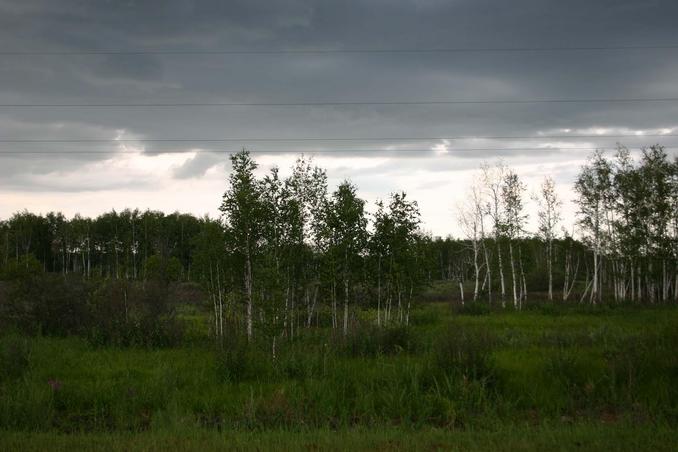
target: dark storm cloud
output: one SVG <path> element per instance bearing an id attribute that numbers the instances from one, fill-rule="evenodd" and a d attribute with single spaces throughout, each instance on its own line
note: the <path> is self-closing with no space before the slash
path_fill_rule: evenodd
<path id="1" fill-rule="evenodd" d="M 0 0 L 0 40 L 3 50 L 44 52 L 103 50 L 206 50 L 337 49 L 592 46 L 678 44 L 678 3 L 672 0 L 546 1 L 338 1 L 184 1 Z M 674 50 L 572 52 L 282 55 L 154 55 L 4 56 L 0 72 L 0 97 L 4 103 L 263 102 L 393 100 L 678 97 L 678 51 Z M 87 108 L 1 109 L 0 128 L 4 137 L 114 138 L 121 133 L 138 138 L 207 138 L 240 137 L 244 140 L 226 145 L 198 143 L 143 143 L 147 153 L 203 148 L 220 154 L 200 154 L 173 170 L 176 178 L 198 177 L 226 158 L 221 151 L 242 148 L 305 151 L 340 147 L 347 150 L 389 145 L 403 149 L 428 149 L 440 141 L 373 143 L 259 143 L 245 138 L 278 137 L 371 137 L 475 135 L 533 135 L 542 130 L 612 126 L 642 129 L 676 125 L 678 106 L 674 103 L 495 105 L 214 108 L 162 109 Z M 32 154 L 2 161 L 0 176 L 33 183 L 29 176 L 49 170 L 70 169 L 111 155 L 69 155 L 59 159 Z M 390 152 L 390 161 L 368 171 L 394 171 L 416 154 L 421 168 L 437 172 L 453 165 L 477 166 L 477 160 L 501 156 L 520 158 L 527 153 L 480 151 L 446 159 L 434 152 L 418 153 Z M 510 140 L 499 140 L 476 147 L 514 147 Z M 82 145 L 61 145 L 49 149 L 65 152 Z M 614 140 L 594 140 L 594 146 L 609 146 Z M 116 151 L 107 145 L 90 145 L 100 151 Z M 678 144 L 678 140 L 663 139 L 662 144 Z M 474 145 L 452 142 L 450 148 Z M 346 158 L 365 154 L 346 152 Z"/>

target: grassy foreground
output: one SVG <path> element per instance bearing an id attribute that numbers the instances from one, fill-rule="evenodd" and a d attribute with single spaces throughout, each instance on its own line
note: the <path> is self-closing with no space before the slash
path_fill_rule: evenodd
<path id="1" fill-rule="evenodd" d="M 626 451 L 650 450 L 657 451 L 674 451 L 678 445 L 678 430 L 665 427 L 641 428 L 629 426 L 580 425 L 553 427 L 543 426 L 535 428 L 519 427 L 494 431 L 476 431 L 454 432 L 437 429 L 416 430 L 386 429 L 331 431 L 325 430 L 301 432 L 278 431 L 248 432 L 217 432 L 201 430 L 178 432 L 159 432 L 96 434 L 69 434 L 39 433 L 27 434 L 12 432 L 0 432 L 0 448 L 4 450 L 41 451 L 102 450 L 121 451 L 140 450 L 153 451 L 176 450 L 200 451 L 221 450 L 447 450 L 474 451 L 523 451 L 568 450 L 598 451 L 603 450 Z"/>
<path id="2" fill-rule="evenodd" d="M 295 341 L 279 341 L 275 362 L 267 343 L 248 345 L 236 341 L 219 348 L 197 335 L 185 346 L 161 349 L 104 347 L 76 337 L 55 338 L 6 335 L 0 338 L 0 450 L 220 450 L 226 448 L 256 450 L 282 449 L 549 450 L 674 450 L 678 449 L 678 313 L 675 308 L 615 308 L 577 309 L 548 306 L 525 312 L 489 312 L 475 305 L 454 314 L 447 305 L 430 303 L 414 312 L 410 329 L 369 327 L 372 312 L 364 311 L 347 339 L 324 328 L 303 331 Z M 191 322 L 199 332 L 201 321 L 200 314 L 192 313 Z"/>

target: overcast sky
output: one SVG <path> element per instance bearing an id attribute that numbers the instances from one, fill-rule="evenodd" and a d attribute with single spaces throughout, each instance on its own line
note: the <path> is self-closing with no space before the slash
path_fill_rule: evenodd
<path id="1" fill-rule="evenodd" d="M 425 228 L 437 235 L 457 234 L 455 210 L 482 161 L 494 162 L 500 156 L 535 190 L 545 174 L 554 177 L 566 204 L 567 224 L 572 224 L 572 183 L 589 150 L 454 151 L 472 148 L 610 148 L 619 140 L 631 148 L 656 144 L 678 147 L 678 138 L 641 135 L 678 134 L 678 102 L 409 105 L 293 106 L 149 108 L 11 107 L 6 104 L 199 103 L 392 102 L 396 101 L 678 98 L 678 49 L 420 53 L 358 53 L 43 55 L 50 52 L 108 51 L 187 52 L 298 50 L 583 47 L 678 45 L 678 3 L 674 0 L 566 0 L 268 1 L 0 0 L 0 52 L 24 52 L 30 54 L 0 55 L 0 125 L 0 139 L 124 139 L 116 143 L 0 143 L 0 150 L 24 153 L 0 154 L 0 219 L 20 210 L 95 215 L 110 209 L 145 208 L 215 215 L 226 185 L 228 152 L 244 147 L 254 151 L 289 150 L 291 154 L 256 154 L 263 172 L 275 164 L 286 170 L 299 152 L 380 149 L 370 153 L 316 154 L 316 163 L 327 168 L 332 186 L 349 177 L 369 203 L 396 190 L 405 190 L 420 203 Z M 255 139 L 278 138 L 371 138 L 391 138 L 383 141 L 268 142 Z M 437 140 L 426 137 L 515 136 L 532 138 Z M 542 138 L 546 135 L 601 135 L 594 138 Z M 215 143 L 189 140 L 233 138 L 243 140 Z M 177 142 L 143 142 L 147 140 L 188 140 Z"/>

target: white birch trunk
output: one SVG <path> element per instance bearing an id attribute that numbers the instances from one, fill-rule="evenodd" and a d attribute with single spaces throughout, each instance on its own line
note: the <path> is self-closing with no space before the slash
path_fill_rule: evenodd
<path id="1" fill-rule="evenodd" d="M 512 242 L 509 240 L 509 252 L 511 273 L 512 277 L 513 299 L 514 308 L 518 308 L 518 299 L 517 290 L 516 275 L 514 259 Z"/>

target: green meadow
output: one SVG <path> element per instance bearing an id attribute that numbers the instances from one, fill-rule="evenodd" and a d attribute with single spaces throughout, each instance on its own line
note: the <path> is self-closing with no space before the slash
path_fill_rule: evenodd
<path id="1" fill-rule="evenodd" d="M 606 446 L 615 450 L 675 450 L 678 444 L 678 310 L 672 307 L 576 306 L 541 305 L 518 312 L 471 304 L 454 310 L 446 303 L 428 302 L 413 310 L 409 327 L 375 328 L 373 324 L 374 311 L 362 310 L 347 337 L 325 326 L 300 331 L 294 341 L 279 340 L 274 360 L 270 344 L 237 340 L 216 344 L 208 334 L 209 315 L 194 307 L 181 309 L 179 318 L 186 326 L 186 337 L 181 346 L 154 348 L 100 346 L 82 337 L 42 337 L 5 333 L 0 340 L 0 450 L 120 450 L 319 449 L 342 450 L 376 449 L 541 450 L 599 450 Z"/>

